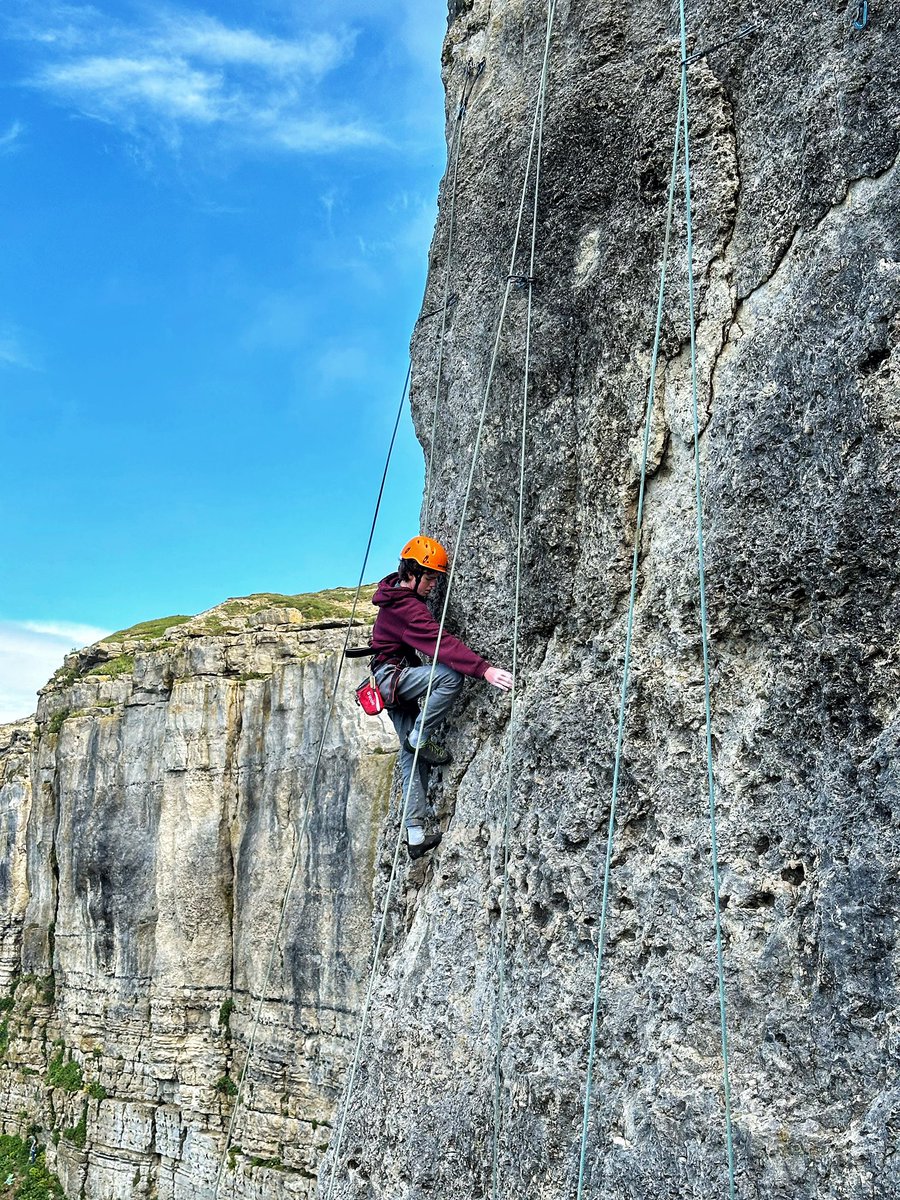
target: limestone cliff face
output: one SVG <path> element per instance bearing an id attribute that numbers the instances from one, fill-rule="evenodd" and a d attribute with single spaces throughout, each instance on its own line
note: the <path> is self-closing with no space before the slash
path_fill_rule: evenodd
<path id="1" fill-rule="evenodd" d="M 776 1200 L 886 1200 L 900 1193 L 900 1087 L 897 1030 L 900 777 L 898 529 L 900 312 L 898 5 L 879 3 L 864 33 L 850 28 L 855 6 L 771 6 L 757 11 L 758 29 L 690 65 L 704 494 L 713 664 L 713 712 L 738 1195 Z M 640 452 L 680 73 L 677 6 L 559 1 L 551 57 L 537 250 L 531 420 L 527 440 L 520 730 L 515 745 L 509 948 L 501 1057 L 500 1196 L 574 1196 Z M 694 529 L 683 201 L 676 222 L 646 512 L 620 809 L 616 826 L 586 1195 L 614 1200 L 727 1195 Z M 508 703 L 481 684 L 470 688 L 449 743 L 457 761 L 444 780 L 445 837 L 422 887 L 401 886 L 334 1192 L 344 1200 L 465 1200 L 490 1194 L 501 843 Z M 457 235 L 437 445 L 433 534 L 453 543 L 506 275 L 543 46 L 545 5 L 537 0 L 460 0 L 453 4 L 444 61 L 451 126 L 467 60 L 486 60 L 466 117 L 456 205 Z M 509 665 L 525 296 L 513 291 L 451 606 L 456 630 L 495 661 Z M 427 442 L 437 360 L 437 322 L 425 322 L 414 337 L 413 409 Z M 692 49 L 715 46 L 753 19 L 744 5 L 688 6 Z M 441 304 L 450 204 L 445 182 L 424 310 Z"/>
<path id="2" fill-rule="evenodd" d="M 343 637 L 344 604 L 331 602 L 334 617 L 305 619 L 298 607 L 264 608 L 262 601 L 234 601 L 158 636 L 135 635 L 73 655 L 41 696 L 36 720 L 0 729 L 0 979 L 3 1007 L 0 1107 L 6 1132 L 37 1134 L 69 1196 L 95 1200 L 193 1197 L 212 1193 L 254 1009 L 249 994 L 260 994 L 298 836 L 303 805 Z M 365 717 L 352 700 L 352 669 L 346 677 L 325 744 L 320 780 L 263 1008 L 249 1077 L 220 1196 L 305 1197 L 312 1195 L 345 1063 L 369 940 L 373 860 L 390 786 L 394 741 L 380 721 Z"/>

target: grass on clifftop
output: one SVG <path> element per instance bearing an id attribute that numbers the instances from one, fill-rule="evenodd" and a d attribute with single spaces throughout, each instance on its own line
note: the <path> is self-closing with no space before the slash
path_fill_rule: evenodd
<path id="1" fill-rule="evenodd" d="M 229 619 L 245 619 L 263 610 L 284 608 L 296 610 L 304 621 L 312 622 L 345 620 L 350 616 L 356 589 L 340 587 L 306 594 L 257 593 L 243 598 L 232 598 L 196 617 L 177 615 L 145 621 L 114 633 L 102 640 L 108 643 L 116 643 L 132 639 L 150 641 L 162 638 L 168 630 L 174 627 L 192 623 L 195 631 L 216 635 L 227 631 Z M 360 620 L 375 620 L 371 600 L 376 584 L 369 584 L 362 587 L 356 615 Z M 92 667 L 90 674 L 115 674 L 120 672 Z"/>
<path id="2" fill-rule="evenodd" d="M 142 622 L 123 630 L 116 632 L 103 640 L 110 642 L 115 642 L 133 638 L 151 640 L 161 637 L 169 628 L 183 624 L 191 620 L 191 616 L 181 615 L 176 615 Z"/>
<path id="3" fill-rule="evenodd" d="M 227 616 L 240 616 L 245 617 L 269 608 L 289 608 L 298 611 L 305 620 L 342 620 L 350 615 L 355 595 L 355 588 L 333 588 L 321 592 L 291 595 L 274 593 L 261 593 L 242 598 L 228 600 L 215 610 Z M 363 585 L 357 612 L 360 616 L 364 615 L 370 604 L 375 585 Z"/>

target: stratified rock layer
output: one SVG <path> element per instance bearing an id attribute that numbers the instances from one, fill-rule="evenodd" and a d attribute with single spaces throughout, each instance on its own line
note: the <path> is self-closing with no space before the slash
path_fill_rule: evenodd
<path id="1" fill-rule="evenodd" d="M 0 1103 L 5 1130 L 48 1141 L 48 1158 L 70 1196 L 93 1200 L 188 1200 L 213 1193 L 260 994 L 265 999 L 218 1196 L 264 1198 L 312 1196 L 365 980 L 374 857 L 390 791 L 394 738 L 382 722 L 364 717 L 351 696 L 356 669 L 346 672 L 326 739 L 315 799 L 304 822 L 305 801 L 344 637 L 340 603 L 330 621 L 303 620 L 297 608 L 262 609 L 258 601 L 233 601 L 155 638 L 137 634 L 72 655 L 42 695 L 36 720 L 0 728 L 0 979 L 4 985 Z M 269 962 L 294 857 L 297 867 L 268 980 Z"/>
<path id="2" fill-rule="evenodd" d="M 713 716 L 737 1194 L 769 1200 L 887 1200 L 900 1192 L 900 1088 L 897 1039 L 900 691 L 898 557 L 900 271 L 898 7 L 871 4 L 868 29 L 852 30 L 854 7 L 760 9 L 757 28 L 689 65 L 702 466 L 712 647 Z M 507 702 L 482 684 L 471 688 L 449 743 L 457 761 L 444 783 L 447 832 L 421 891 L 399 890 L 333 1192 L 340 1200 L 574 1196 L 646 392 L 680 75 L 676 7 L 559 1 L 552 47 L 538 226 L 526 479 L 519 710 L 513 769 L 508 949 L 500 1060 L 497 1192 L 491 1186 Z M 584 1195 L 619 1200 L 727 1195 L 723 1088 L 707 805 L 703 684 L 698 609 L 683 198 L 676 216 L 654 421 L 619 808 L 615 828 Z M 450 292 L 458 294 L 446 337 L 430 533 L 454 543 L 506 276 L 543 49 L 545 5 L 534 0 L 472 0 L 453 4 L 444 59 L 451 124 L 467 61 L 486 60 L 464 123 Z M 518 285 L 511 297 L 460 554 L 452 609 L 456 630 L 495 661 L 509 665 L 526 290 Z M 438 346 L 434 321 L 415 335 L 413 404 L 423 443 L 429 436 Z M 747 9 L 727 0 L 708 14 L 689 8 L 690 49 L 715 46 L 749 24 Z M 424 309 L 441 304 L 450 207 L 447 176 Z M 528 274 L 527 237 L 514 273 Z"/>

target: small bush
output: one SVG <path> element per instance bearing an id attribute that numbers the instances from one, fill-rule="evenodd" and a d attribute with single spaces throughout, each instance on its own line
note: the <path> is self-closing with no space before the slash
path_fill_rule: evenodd
<path id="1" fill-rule="evenodd" d="M 280 1157 L 267 1158 L 259 1157 L 254 1157 L 250 1159 L 250 1167 L 255 1167 L 274 1170 L 286 1170 Z"/>
<path id="2" fill-rule="evenodd" d="M 133 672 L 134 667 L 134 654 L 123 654 L 98 665 L 90 667 L 86 673 L 87 675 L 114 678 Z"/>
<path id="3" fill-rule="evenodd" d="M 55 712 L 50 718 L 47 728 L 49 734 L 54 735 L 58 735 L 65 721 L 69 717 L 71 710 L 68 708 L 63 708 Z"/>
<path id="4" fill-rule="evenodd" d="M 92 1081 L 87 1087 L 86 1091 L 90 1097 L 99 1101 L 105 1100 L 109 1094 L 107 1090 L 103 1085 L 96 1081 Z"/>
<path id="5" fill-rule="evenodd" d="M 55 1043 L 59 1047 L 56 1055 L 51 1059 L 47 1073 L 47 1080 L 51 1087 L 57 1087 L 71 1093 L 81 1090 L 83 1083 L 83 1070 L 79 1063 L 71 1059 L 71 1055 L 65 1058 L 65 1047 L 59 1043 Z"/>
<path id="6" fill-rule="evenodd" d="M 84 1105 L 81 1116 L 76 1126 L 64 1128 L 62 1132 L 65 1138 L 78 1149 L 84 1149 L 87 1138 L 87 1105 Z"/>
<path id="7" fill-rule="evenodd" d="M 230 1076 L 226 1074 L 221 1077 L 215 1084 L 215 1090 L 221 1094 L 226 1096 L 233 1097 L 237 1095 L 238 1091 L 238 1086 Z"/>
<path id="8" fill-rule="evenodd" d="M 227 997 L 222 1004 L 219 1013 L 218 1022 L 221 1027 L 228 1028 L 231 1016 L 235 1008 L 235 1003 L 232 997 Z"/>

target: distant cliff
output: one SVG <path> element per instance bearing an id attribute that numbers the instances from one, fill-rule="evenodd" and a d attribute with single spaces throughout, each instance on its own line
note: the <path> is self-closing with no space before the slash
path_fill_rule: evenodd
<path id="1" fill-rule="evenodd" d="M 253 1009 L 247 992 L 260 989 L 296 844 L 301 800 L 320 737 L 351 596 L 341 590 L 308 597 L 255 597 L 226 603 L 195 619 L 148 623 L 71 656 L 41 695 L 36 720 L 0 728 L 0 1112 L 5 1133 L 37 1135 L 70 1198 L 192 1200 L 216 1175 Z M 221 1193 L 230 1197 L 309 1197 L 328 1136 L 366 966 L 375 853 L 388 802 L 395 741 L 380 721 L 364 717 L 353 701 L 352 684 L 362 670 L 349 668 L 328 734 L 315 803 L 259 1028 L 252 1066 Z M 365 641 L 371 606 L 363 603 L 357 641 Z"/>

